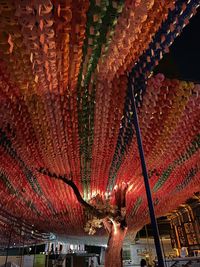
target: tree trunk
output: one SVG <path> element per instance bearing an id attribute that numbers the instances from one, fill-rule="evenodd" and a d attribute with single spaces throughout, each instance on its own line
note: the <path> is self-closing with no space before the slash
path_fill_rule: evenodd
<path id="1" fill-rule="evenodd" d="M 107 248 L 105 254 L 105 267 L 121 267 L 123 266 L 122 261 L 122 248 L 124 239 L 127 231 L 127 227 L 122 227 L 119 223 L 113 222 L 112 225 L 109 235 L 109 238 Z"/>

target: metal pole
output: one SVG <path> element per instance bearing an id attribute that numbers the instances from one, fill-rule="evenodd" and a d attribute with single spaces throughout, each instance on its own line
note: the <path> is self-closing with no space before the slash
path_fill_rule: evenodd
<path id="1" fill-rule="evenodd" d="M 167 266 L 166 258 L 164 246 L 163 240 L 161 235 L 160 241 L 161 239 L 162 248 L 164 256 L 165 262 L 165 266 Z"/>
<path id="2" fill-rule="evenodd" d="M 49 252 L 48 252 L 46 260 L 46 267 L 50 266 L 49 265 Z"/>
<path id="3" fill-rule="evenodd" d="M 149 259 L 150 265 L 152 262 L 151 252 L 150 249 L 149 239 L 147 227 L 145 224 L 145 229 L 147 242 L 149 253 Z"/>
<path id="4" fill-rule="evenodd" d="M 154 207 L 152 199 L 151 191 L 149 183 L 148 176 L 145 159 L 143 148 L 141 135 L 140 130 L 137 113 L 135 99 L 134 95 L 134 91 L 132 89 L 133 103 L 133 113 L 134 123 L 136 134 L 137 141 L 141 164 L 144 181 L 146 192 L 149 210 L 151 220 L 152 230 L 153 228 L 154 242 L 155 244 L 158 261 L 158 266 L 160 267 L 164 267 L 163 253 L 162 252 L 159 236 L 159 233 L 157 223 L 155 216 Z"/>
<path id="5" fill-rule="evenodd" d="M 24 266 L 23 265 L 24 253 L 24 242 L 25 244 L 24 235 L 23 238 L 23 245 L 21 255 L 20 263 L 20 267 Z"/>
<path id="6" fill-rule="evenodd" d="M 34 251 L 34 256 L 33 263 L 33 267 L 35 266 L 35 262 L 36 250 L 37 246 L 36 248 L 36 244 L 35 242 Z"/>
<path id="7" fill-rule="evenodd" d="M 10 232 L 8 244 L 6 253 L 5 266 L 6 267 L 7 265 L 8 255 L 11 241 L 12 230 L 11 228 Z"/>
<path id="8" fill-rule="evenodd" d="M 149 236 L 148 235 L 147 226 L 145 224 L 145 230 L 147 242 L 148 248 L 150 252 Z"/>

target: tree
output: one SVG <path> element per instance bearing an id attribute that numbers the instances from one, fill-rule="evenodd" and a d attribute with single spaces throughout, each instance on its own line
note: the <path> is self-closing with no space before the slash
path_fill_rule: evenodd
<path id="1" fill-rule="evenodd" d="M 85 231 L 90 234 L 94 234 L 97 228 L 104 226 L 109 236 L 108 241 L 107 247 L 105 255 L 105 267 L 122 267 L 122 248 L 124 239 L 127 231 L 126 214 L 126 196 L 128 185 L 124 183 L 119 186 L 116 186 L 114 190 L 114 202 L 115 203 L 111 204 L 109 199 L 103 199 L 99 194 L 90 200 L 90 202 L 86 202 L 82 197 L 76 185 L 73 180 L 65 175 L 57 175 L 44 168 L 40 168 L 38 171 L 43 174 L 48 176 L 54 178 L 61 180 L 66 184 L 71 187 L 78 201 L 86 210 L 90 217 L 85 227 Z"/>

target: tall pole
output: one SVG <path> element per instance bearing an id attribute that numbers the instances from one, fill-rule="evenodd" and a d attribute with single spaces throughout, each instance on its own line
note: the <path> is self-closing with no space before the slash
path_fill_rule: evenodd
<path id="1" fill-rule="evenodd" d="M 12 229 L 11 227 L 9 238 L 7 249 L 6 253 L 5 266 L 6 267 L 7 265 L 8 255 L 11 241 Z"/>
<path id="2" fill-rule="evenodd" d="M 33 267 L 35 267 L 35 262 L 36 252 L 37 246 L 36 248 L 36 244 L 35 242 L 34 249 L 34 254 L 33 263 Z"/>
<path id="3" fill-rule="evenodd" d="M 160 241 L 161 239 L 162 248 L 164 256 L 165 262 L 165 266 L 167 266 L 166 258 L 164 246 L 163 240 L 161 235 Z"/>
<path id="4" fill-rule="evenodd" d="M 137 114 L 136 103 L 135 104 L 134 88 L 132 82 L 131 83 L 129 79 L 129 86 L 132 86 L 133 107 L 133 115 L 134 123 L 136 134 L 137 141 L 140 158 L 142 170 L 144 181 L 146 192 L 149 210 L 154 239 L 155 246 L 158 260 L 158 267 L 164 267 L 164 260 L 159 237 L 159 233 L 156 219 L 155 215 L 150 186 L 149 183 L 148 175 L 147 170 L 144 153 L 143 148 L 141 135 L 138 118 Z"/>
<path id="5" fill-rule="evenodd" d="M 23 264 L 24 256 L 24 247 L 25 239 L 24 241 L 25 238 L 23 234 L 23 244 L 21 255 L 20 263 L 20 267 L 22 267 L 24 263 Z M 23 233 L 23 231 L 21 232 Z"/>
<path id="6" fill-rule="evenodd" d="M 48 252 L 46 260 L 46 267 L 50 266 L 49 265 L 49 252 Z"/>
<path id="7" fill-rule="evenodd" d="M 152 257 L 151 252 L 149 241 L 149 237 L 148 234 L 147 225 L 145 225 L 145 229 L 147 242 L 149 253 L 149 261 L 151 265 L 152 261 L 152 258 L 151 255 Z"/>

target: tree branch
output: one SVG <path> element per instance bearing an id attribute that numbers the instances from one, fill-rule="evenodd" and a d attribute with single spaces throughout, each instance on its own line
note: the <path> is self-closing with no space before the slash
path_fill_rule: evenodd
<path id="1" fill-rule="evenodd" d="M 128 187 L 129 186 L 125 183 L 123 183 L 115 189 L 115 194 L 116 204 L 118 208 L 117 213 L 117 215 L 121 224 L 122 228 L 125 228 L 127 226 L 126 219 L 126 195 Z"/>
<path id="2" fill-rule="evenodd" d="M 79 190 L 76 185 L 71 179 L 66 177 L 66 175 L 56 175 L 55 173 L 51 173 L 48 169 L 41 168 L 36 170 L 43 175 L 46 175 L 52 178 L 55 178 L 63 181 L 63 182 L 71 187 L 79 203 L 87 209 L 95 216 L 100 219 L 102 219 L 104 218 L 112 215 L 113 218 L 113 214 L 109 213 L 102 212 L 100 211 L 96 208 L 85 201 L 82 197 L 79 191 Z"/>
<path id="3" fill-rule="evenodd" d="M 105 218 L 104 220 L 103 218 L 103 224 L 105 229 L 107 230 L 108 234 L 110 234 L 112 230 L 112 226 L 110 222 Z"/>
<path id="4" fill-rule="evenodd" d="M 128 185 L 124 183 L 123 185 L 122 183 L 121 190 L 121 208 L 125 208 L 126 206 L 126 194 L 128 189 Z"/>

